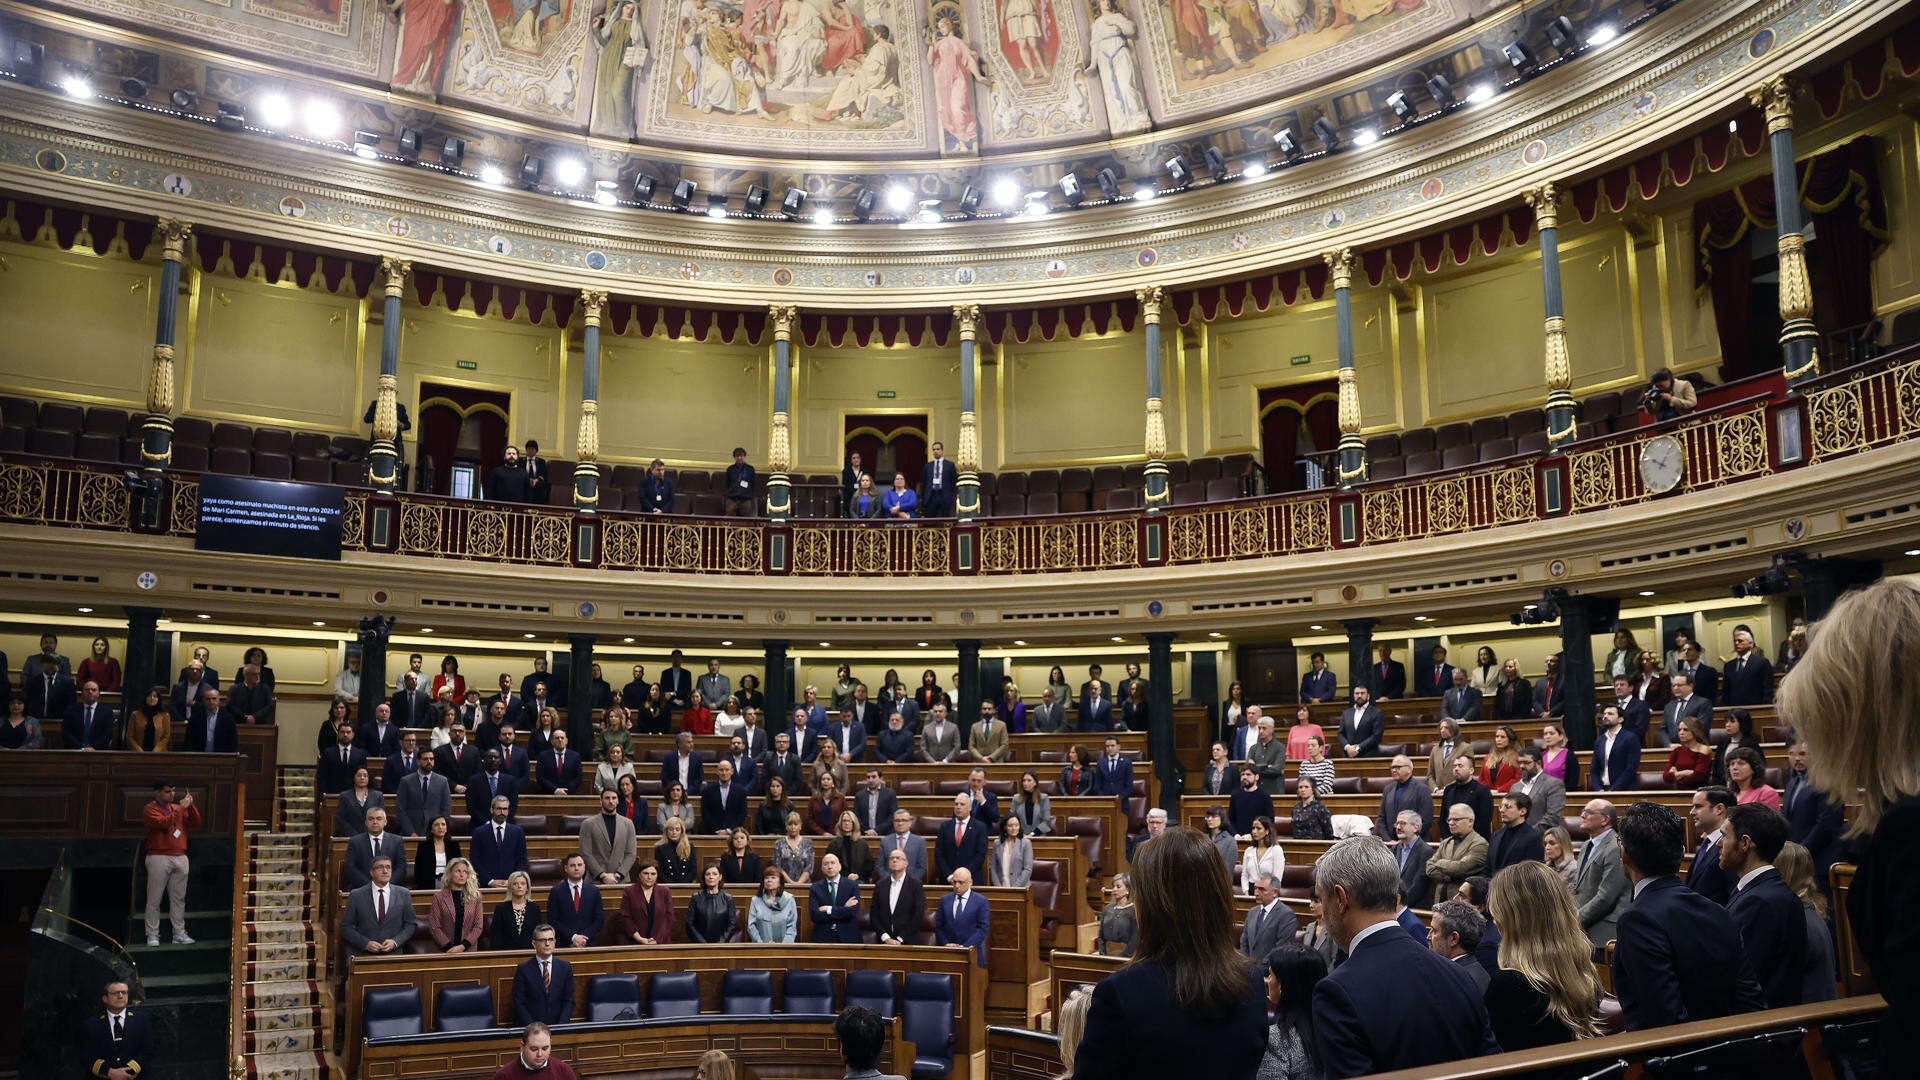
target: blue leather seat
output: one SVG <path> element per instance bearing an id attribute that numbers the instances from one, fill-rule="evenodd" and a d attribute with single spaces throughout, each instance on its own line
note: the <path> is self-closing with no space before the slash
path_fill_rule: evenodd
<path id="1" fill-rule="evenodd" d="M 825 970 L 811 969 L 788 970 L 785 980 L 785 1012 L 793 1014 L 835 1014 L 839 1010 L 835 1007 L 831 972 Z"/>
<path id="2" fill-rule="evenodd" d="M 690 972 L 654 973 L 650 981 L 648 1017 L 674 1017 L 699 1015 L 702 1010 L 698 975 Z"/>
<path id="3" fill-rule="evenodd" d="M 955 990 L 952 976 L 923 973 L 906 973 L 902 1009 L 902 1037 L 915 1046 L 911 1075 L 915 1077 L 946 1077 L 951 1070 L 953 1059 Z"/>
<path id="4" fill-rule="evenodd" d="M 727 1015 L 765 1015 L 774 1013 L 774 993 L 772 975 L 769 970 L 728 970 L 723 978 L 721 994 L 722 999 L 721 1012 Z"/>
<path id="5" fill-rule="evenodd" d="M 592 976 L 588 984 L 586 1017 L 587 1021 L 612 1021 L 626 1019 L 639 1019 L 642 1015 L 640 977 L 636 974 L 603 974 Z"/>
<path id="6" fill-rule="evenodd" d="M 897 1013 L 895 980 L 893 972 L 881 970 L 849 970 L 846 975 L 845 994 L 845 1006 L 863 1006 L 872 1009 L 890 1021 Z"/>
<path id="7" fill-rule="evenodd" d="M 416 986 L 369 988 L 364 997 L 363 1038 L 374 1038 L 422 1034 L 423 1018 L 420 993 Z"/>
<path id="8" fill-rule="evenodd" d="M 439 1032 L 470 1031 L 494 1026 L 494 1007 L 490 988 L 480 983 L 442 986 L 436 994 L 435 1016 L 436 1020 L 435 1030 Z"/>

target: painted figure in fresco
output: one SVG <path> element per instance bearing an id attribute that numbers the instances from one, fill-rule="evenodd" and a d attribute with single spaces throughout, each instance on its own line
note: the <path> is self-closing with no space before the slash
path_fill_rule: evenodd
<path id="1" fill-rule="evenodd" d="M 827 53 L 826 26 L 819 9 L 809 0 L 784 0 L 775 25 L 776 40 L 775 53 L 776 66 L 772 82 L 776 88 L 803 87 L 823 73 L 821 63 Z"/>
<path id="2" fill-rule="evenodd" d="M 1050 22 L 1051 12 L 1046 0 L 1002 0 L 1002 24 L 1006 39 L 1013 44 L 1015 53 L 1008 58 L 1021 70 L 1024 81 L 1044 82 L 1051 78 L 1051 71 L 1042 52 L 1043 26 L 1043 12 Z"/>
<path id="3" fill-rule="evenodd" d="M 863 56 L 868 45 L 864 24 L 859 15 L 850 9 L 845 0 L 829 0 L 821 10 L 827 46 L 822 65 L 823 70 L 829 72 L 837 71 L 849 60 L 856 60 Z"/>
<path id="4" fill-rule="evenodd" d="M 458 13 L 457 0 L 390 0 L 389 9 L 399 20 L 398 44 L 391 88 L 397 91 L 432 95 L 437 85 L 446 60 Z"/>
<path id="5" fill-rule="evenodd" d="M 537 54 L 543 51 L 545 34 L 558 22 L 561 14 L 561 0 L 488 0 L 503 45 L 516 50 Z"/>
<path id="6" fill-rule="evenodd" d="M 936 36 L 927 53 L 928 63 L 934 74 L 934 88 L 940 123 L 946 139 L 946 149 L 963 152 L 976 149 L 980 129 L 972 105 L 972 81 L 988 82 L 979 55 L 960 36 L 957 21 L 949 14 L 936 20 Z"/>
<path id="7" fill-rule="evenodd" d="M 1264 50 L 1267 44 L 1267 35 L 1258 13 L 1257 0 L 1210 0 L 1218 4 L 1221 19 L 1225 26 L 1236 57 L 1242 61 L 1251 60 Z"/>
<path id="8" fill-rule="evenodd" d="M 770 77 L 775 69 L 774 51 L 776 38 L 775 21 L 781 6 L 780 0 L 743 0 L 741 32 L 755 71 L 763 77 Z"/>
<path id="9" fill-rule="evenodd" d="M 1097 75 L 1104 95 L 1110 130 L 1116 135 L 1141 130 L 1149 126 L 1150 118 L 1144 96 L 1137 59 L 1138 30 L 1121 6 L 1121 0 L 1098 0 L 1095 17 L 1091 26 L 1091 56 L 1086 71 Z"/>
<path id="10" fill-rule="evenodd" d="M 707 8 L 696 33 L 700 59 L 699 77 L 695 104 L 703 112 L 753 113 L 765 118 L 767 114 L 756 74 L 747 61 L 744 42 L 739 32 L 742 16 L 737 10 L 723 13 L 715 8 Z"/>
<path id="11" fill-rule="evenodd" d="M 1223 41 L 1225 28 L 1224 20 L 1219 17 L 1217 3 L 1206 0 L 1171 0 L 1168 10 L 1175 32 L 1175 45 L 1186 66 L 1189 75 L 1198 76 L 1220 73 L 1233 69 L 1234 61 Z"/>
<path id="12" fill-rule="evenodd" d="M 614 0 L 595 25 L 595 34 L 599 47 L 596 82 L 595 107 L 604 125 L 623 131 L 630 130 L 634 122 L 634 89 L 636 77 L 641 74 L 649 57 L 637 0 Z"/>
<path id="13" fill-rule="evenodd" d="M 875 39 L 863 56 L 834 88 L 824 103 L 809 107 L 812 118 L 823 121 L 849 114 L 866 119 L 873 119 L 875 114 L 900 110 L 903 104 L 903 95 L 899 85 L 898 54 L 889 26 L 876 24 L 872 29 Z M 784 34 L 779 59 L 783 67 L 786 62 Z"/>

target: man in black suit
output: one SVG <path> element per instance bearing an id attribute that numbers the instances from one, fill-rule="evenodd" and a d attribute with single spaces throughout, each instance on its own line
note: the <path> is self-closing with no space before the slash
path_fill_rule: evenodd
<path id="1" fill-rule="evenodd" d="M 550 891 L 545 911 L 549 922 L 556 930 L 559 942 L 563 947 L 578 948 L 593 945 L 598 939 L 605 921 L 604 901 L 596 884 L 586 879 L 585 860 L 579 852 L 572 852 L 563 859 L 563 880 L 555 884 Z"/>
<path id="2" fill-rule="evenodd" d="M 497 748 L 501 756 L 501 771 L 514 777 L 524 790 L 530 785 L 531 765 L 527 752 L 517 744 L 517 730 L 511 725 L 504 725 L 499 731 Z"/>
<path id="3" fill-rule="evenodd" d="M 1398 815 L 1405 810 L 1415 813 L 1419 819 L 1418 835 L 1424 835 L 1430 827 L 1434 804 L 1431 789 L 1424 777 L 1415 779 L 1413 764 L 1408 755 L 1400 754 L 1393 758 L 1390 767 L 1390 779 L 1383 791 L 1376 820 L 1376 831 L 1384 838 L 1391 840 L 1398 835 L 1397 824 Z"/>
<path id="4" fill-rule="evenodd" d="M 100 689 L 96 681 L 88 680 L 81 690 L 79 701 L 68 708 L 63 726 L 63 740 L 67 749 L 107 750 L 112 747 L 115 736 L 115 710 L 100 700 Z"/>
<path id="5" fill-rule="evenodd" d="M 1370 680 L 1373 696 L 1383 699 L 1395 699 L 1405 697 L 1407 684 L 1404 665 L 1392 659 L 1393 645 L 1382 641 L 1378 646 L 1378 662 L 1372 667 Z"/>
<path id="6" fill-rule="evenodd" d="M 568 748 L 569 736 L 565 730 L 557 728 L 552 735 L 549 749 L 543 753 L 535 771 L 536 788 L 543 795 L 567 795 L 585 792 L 582 783 L 582 765 L 578 754 Z"/>
<path id="7" fill-rule="evenodd" d="M 547 461 L 539 456 L 539 444 L 534 440 L 530 439 L 526 441 L 521 465 L 528 477 L 528 491 L 531 501 L 537 504 L 547 504 L 551 493 L 551 487 Z"/>
<path id="8" fill-rule="evenodd" d="M 1312 1003 L 1315 1041 L 1324 1076 L 1341 1078 L 1448 1062 L 1498 1052 L 1480 990 L 1466 969 L 1437 955 L 1403 930 L 1396 916 L 1400 906 L 1398 870 L 1390 850 L 1372 835 L 1341 840 L 1315 863 L 1315 888 L 1321 900 L 1324 924 L 1348 957 L 1315 987 Z"/>
<path id="9" fill-rule="evenodd" d="M 1612 987 L 1621 1004 L 1626 1029 L 1638 1030 L 1763 1010 L 1766 1006 L 1738 929 L 1726 909 L 1681 884 L 1676 875 L 1684 848 L 1685 826 L 1673 811 L 1649 801 L 1634 803 L 1617 822 L 1623 868 L 1632 889 L 1633 901 L 1618 920 L 1612 964 Z"/>
<path id="10" fill-rule="evenodd" d="M 468 779 L 480 769 L 481 760 L 479 750 L 468 738 L 464 725 L 453 723 L 448 730 L 450 741 L 435 749 L 434 766 L 436 771 L 448 779 L 453 794 L 460 795 L 466 793 Z"/>
<path id="11" fill-rule="evenodd" d="M 936 441 L 930 447 L 932 458 L 923 467 L 918 501 L 920 517 L 941 518 L 953 516 L 955 491 L 958 477 L 954 464 L 943 456 L 944 450 L 942 442 Z"/>
<path id="12" fill-rule="evenodd" d="M 1595 790 L 1617 791 L 1638 789 L 1642 746 L 1638 738 L 1624 728 L 1624 721 L 1618 706 L 1610 704 L 1602 708 L 1599 719 L 1601 732 L 1595 743 L 1590 773 Z"/>
<path id="13" fill-rule="evenodd" d="M 682 666 L 683 656 L 681 650 L 675 649 L 670 653 L 670 666 L 662 672 L 660 683 L 663 695 L 671 703 L 676 714 L 689 706 L 694 691 L 694 680 L 691 672 Z"/>
<path id="14" fill-rule="evenodd" d="M 1738 630 L 1732 635 L 1735 655 L 1727 664 L 1722 676 L 1725 687 L 1724 704 L 1734 706 L 1751 706 L 1767 704 L 1773 702 L 1774 686 L 1772 666 L 1763 651 L 1757 649 L 1751 634 L 1744 630 Z"/>
<path id="15" fill-rule="evenodd" d="M 176 719 L 185 716 L 189 708 L 201 701 L 204 690 L 209 687 L 217 689 L 220 685 L 217 676 L 205 667 L 204 663 L 197 658 L 190 661 L 182 671 L 179 681 L 174 685 L 170 693 L 173 715 Z"/>
<path id="16" fill-rule="evenodd" d="M 72 679 L 59 673 L 57 657 L 42 655 L 39 675 L 23 682 L 23 693 L 28 715 L 40 720 L 59 719 L 65 720 L 75 700 L 76 694 Z"/>
<path id="17" fill-rule="evenodd" d="M 516 1022 L 523 1026 L 531 1023 L 562 1024 L 571 1021 L 574 1004 L 574 975 L 569 961 L 554 956 L 557 932 L 553 926 L 543 923 L 533 928 L 533 956 L 516 967 L 511 993 Z"/>
<path id="18" fill-rule="evenodd" d="M 355 745 L 353 731 L 350 724 L 343 720 L 336 727 L 335 745 L 319 754 L 315 776 L 315 792 L 321 796 L 340 793 L 352 785 L 355 772 L 366 765 L 367 755 Z M 386 791 L 385 783 L 389 776 L 396 780 L 390 767 L 383 770 L 382 787 Z"/>
<path id="19" fill-rule="evenodd" d="M 1356 685 L 1351 688 L 1352 705 L 1341 713 L 1339 720 L 1339 737 L 1345 757 L 1372 756 L 1377 753 L 1385 730 L 1385 715 L 1371 700 L 1370 689 L 1365 685 Z"/>
<path id="20" fill-rule="evenodd" d="M 1805 742 L 1796 742 L 1788 749 L 1789 767 L 1783 795 L 1783 810 L 1789 824 L 1791 839 L 1808 849 L 1815 863 L 1815 879 L 1824 893 L 1829 889 L 1829 869 L 1843 857 L 1841 835 L 1844 829 L 1844 812 L 1841 803 L 1813 785 L 1808 778 L 1809 749 Z"/>
<path id="21" fill-rule="evenodd" d="M 134 1011 L 130 1006 L 130 988 L 127 982 L 115 979 L 105 983 L 101 997 L 104 1011 L 83 1021 L 81 1033 L 82 1054 L 87 1076 L 99 1080 L 134 1080 L 154 1064 L 152 1057 L 152 1031 L 149 1016 L 143 1011 Z M 4 673 L 4 664 L 0 664 L 0 673 Z"/>
<path id="22" fill-rule="evenodd" d="M 947 882 L 954 870 L 964 867 L 971 870 L 976 877 L 984 875 L 988 844 L 988 826 L 972 817 L 973 803 L 969 793 L 962 792 L 954 795 L 954 816 L 942 823 L 936 838 L 934 871 L 938 882 Z"/>
<path id="23" fill-rule="evenodd" d="M 1723 906 L 1731 899 L 1733 881 L 1719 861 L 1727 813 L 1737 802 L 1731 789 L 1716 785 L 1698 789 L 1693 793 L 1689 812 L 1696 832 L 1701 837 L 1684 882 L 1689 888 Z"/>
<path id="24" fill-rule="evenodd" d="M 517 726 L 534 726 L 530 724 L 522 725 L 522 715 L 524 698 L 514 690 L 511 676 L 503 672 L 498 675 L 498 691 L 485 700 L 486 711 L 491 715 L 495 702 L 500 704 L 505 708 L 503 722 L 513 723 Z"/>
<path id="25" fill-rule="evenodd" d="M 231 691 L 229 705 L 244 724 L 273 724 L 276 708 L 272 688 L 262 681 L 262 674 L 258 666 L 250 665 L 242 669 L 241 678 Z"/>
<path id="26" fill-rule="evenodd" d="M 224 753 L 238 753 L 237 721 L 231 710 L 223 708 L 221 692 L 209 687 L 203 691 L 201 704 L 190 710 L 187 718 L 185 750 Z"/>
<path id="27" fill-rule="evenodd" d="M 1421 697 L 1439 697 L 1455 685 L 1453 674 L 1457 669 L 1447 662 L 1448 651 L 1444 646 L 1435 644 L 1431 650 L 1429 663 L 1417 668 L 1415 675 L 1415 695 Z"/>
<path id="28" fill-rule="evenodd" d="M 650 464 L 648 473 L 641 480 L 638 490 L 642 512 L 657 514 L 670 514 L 674 512 L 675 491 L 673 479 L 667 475 L 664 462 L 655 458 Z"/>
<path id="29" fill-rule="evenodd" d="M 632 679 L 620 689 L 620 704 L 631 713 L 639 710 L 650 695 L 651 685 L 644 678 L 644 665 L 634 664 L 631 669 Z"/>
<path id="30" fill-rule="evenodd" d="M 386 831 L 387 813 L 381 806 L 368 809 L 365 818 L 366 834 L 347 839 L 346 857 L 343 867 L 344 886 L 348 891 L 367 884 L 372 878 L 372 870 L 375 860 L 382 858 L 390 859 L 394 865 L 401 865 L 405 861 L 404 843 L 399 836 Z"/>
<path id="31" fill-rule="evenodd" d="M 1701 661 L 1702 652 L 1698 642 L 1689 641 L 1684 648 L 1678 674 L 1683 673 L 1688 676 L 1696 694 L 1712 703 L 1718 704 L 1721 696 L 1720 673 L 1714 668 Z"/>
<path id="32" fill-rule="evenodd" d="M 725 836 L 746 822 L 748 785 L 736 780 L 732 762 L 722 757 L 715 765 L 716 780 L 705 785 L 701 795 L 702 817 L 702 831 Z"/>
<path id="33" fill-rule="evenodd" d="M 1424 899 L 1433 896 L 1433 887 L 1425 871 L 1434 849 L 1423 837 L 1426 826 L 1426 820 L 1413 809 L 1399 811 L 1394 821 L 1396 842 L 1391 846 L 1398 868 L 1403 896 Z"/>
<path id="34" fill-rule="evenodd" d="M 1467 673 L 1464 669 L 1447 666 L 1451 682 L 1442 695 L 1442 716 L 1461 722 L 1475 722 L 1481 719 L 1482 695 L 1480 690 L 1469 685 Z"/>
<path id="35" fill-rule="evenodd" d="M 909 872 L 909 860 L 904 850 L 894 849 L 887 854 L 887 874 L 876 884 L 869 918 L 879 944 L 921 945 L 923 938 L 921 927 L 925 913 L 924 890 L 919 880 Z"/>
<path id="36" fill-rule="evenodd" d="M 1563 716 L 1565 707 L 1565 681 L 1559 672 L 1560 660 L 1558 653 L 1547 656 L 1545 663 L 1545 673 L 1533 686 L 1535 716 L 1558 720 Z"/>
<path id="37" fill-rule="evenodd" d="M 482 759 L 482 770 L 468 778 L 466 800 L 470 821 L 477 823 L 487 820 L 494 798 L 504 796 L 509 802 L 509 816 L 516 815 L 520 786 L 515 777 L 501 771 L 501 758 L 498 749 L 488 750 Z"/>
<path id="38" fill-rule="evenodd" d="M 430 694 L 421 686 L 415 673 L 410 671 L 403 675 L 401 689 L 392 695 L 389 703 L 391 722 L 401 728 L 420 728 L 433 726 L 431 709 L 433 702 Z"/>
<path id="39" fill-rule="evenodd" d="M 386 757 L 380 780 L 380 789 L 391 798 L 398 790 L 398 784 L 401 779 L 415 774 L 417 766 L 419 737 L 412 731 L 403 731 L 400 740 L 400 748 Z"/>
<path id="40" fill-rule="evenodd" d="M 510 445 L 505 448 L 503 463 L 491 470 L 485 481 L 484 490 L 487 499 L 494 502 L 523 503 L 531 501 L 529 476 L 519 459 L 518 449 Z"/>
<path id="41" fill-rule="evenodd" d="M 533 660 L 534 670 L 522 679 L 521 686 L 522 711 L 532 708 L 537 697 L 536 688 L 543 683 L 547 686 L 549 699 L 545 704 L 556 706 L 564 704 L 564 688 L 558 685 L 552 674 L 549 673 L 547 656 L 537 654 Z"/>
<path id="42" fill-rule="evenodd" d="M 1691 679 L 1686 674 L 1676 674 L 1671 677 L 1672 697 L 1663 708 L 1661 727 L 1664 738 L 1669 745 L 1679 745 L 1679 729 L 1687 717 L 1695 717 L 1710 734 L 1713 726 L 1713 702 L 1697 692 Z"/>
<path id="43" fill-rule="evenodd" d="M 1483 995 L 1490 980 L 1490 974 L 1477 959 L 1476 952 L 1487 924 L 1485 917 L 1470 903 L 1455 898 L 1435 904 L 1428 932 L 1428 946 L 1431 951 L 1464 971 Z"/>
<path id="44" fill-rule="evenodd" d="M 1736 805 L 1728 813 L 1722 841 L 1721 864 L 1736 881 L 1735 891 L 1726 908 L 1738 930 L 1761 986 L 1767 1009 L 1802 1004 L 1802 982 L 1806 967 L 1808 938 L 1803 904 L 1772 864 L 1789 837 L 1787 818 L 1779 812 L 1756 802 Z"/>
<path id="45" fill-rule="evenodd" d="M 806 791 L 802 780 L 802 763 L 799 755 L 791 750 L 791 735 L 783 730 L 775 735 L 772 742 L 773 747 L 758 764 L 756 771 L 762 792 L 774 776 L 780 777 L 790 797 Z"/>
<path id="46" fill-rule="evenodd" d="M 1625 676 L 1617 676 L 1612 681 L 1617 705 L 1621 712 L 1625 728 L 1634 733 L 1644 747 L 1648 742 L 1652 717 L 1651 708 L 1647 703 L 1634 695 L 1631 680 Z"/>
<path id="47" fill-rule="evenodd" d="M 371 757 L 383 758 L 399 750 L 402 727 L 393 721 L 393 708 L 388 702 L 375 705 L 372 718 L 363 723 L 358 735 L 358 746 Z"/>
<path id="48" fill-rule="evenodd" d="M 1501 797 L 1499 812 L 1502 825 L 1490 838 L 1486 875 L 1491 877 L 1507 866 L 1527 860 L 1544 861 L 1543 837 L 1538 829 L 1526 824 L 1533 801 L 1528 795 L 1511 791 Z"/>
<path id="49" fill-rule="evenodd" d="M 885 783 L 880 768 L 871 767 L 866 770 L 865 783 L 853 798 L 852 807 L 864 834 L 878 836 L 889 830 L 897 804 L 896 793 Z"/>

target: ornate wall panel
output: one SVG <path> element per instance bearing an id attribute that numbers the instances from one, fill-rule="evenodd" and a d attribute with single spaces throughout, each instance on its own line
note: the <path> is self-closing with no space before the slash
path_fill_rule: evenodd
<path id="1" fill-rule="evenodd" d="M 362 329 L 362 303 L 352 295 L 337 296 L 324 289 L 203 275 L 196 275 L 195 305 L 188 335 L 194 346 L 183 370 L 182 412 L 264 425 L 284 424 L 352 431 L 366 400 L 359 396 L 360 375 L 355 366 Z M 261 378 L 263 363 L 271 363 L 272 378 Z"/>
<path id="2" fill-rule="evenodd" d="M 0 259 L 0 343 L 0 386 L 21 394 L 69 397 L 138 409 L 144 407 L 155 320 L 154 295 L 159 276 L 157 265 L 133 262 L 123 254 L 98 256 L 89 248 L 65 252 L 51 242 L 50 230 L 44 243 L 6 245 Z M 86 357 L 85 364 L 74 364 L 74 357 Z M 190 356 L 190 344 L 181 356 Z"/>
<path id="3" fill-rule="evenodd" d="M 745 447 L 752 461 L 765 463 L 769 409 L 768 349 L 666 339 L 632 339 L 610 335 L 602 337 L 600 396 L 600 460 L 649 461 L 655 456 L 676 463 L 716 462 L 735 444 Z"/>
<path id="4" fill-rule="evenodd" d="M 590 4 L 569 0 L 462 0 L 458 34 L 452 39 L 446 97 L 515 113 L 568 121 L 583 119 L 591 96 L 586 58 Z"/>
<path id="5" fill-rule="evenodd" d="M 43 0 L 47 6 L 118 18 L 143 28 L 174 33 L 205 44 L 236 49 L 281 62 L 356 76 L 373 76 L 380 70 L 388 35 L 389 18 L 384 0 Z"/>
<path id="6" fill-rule="evenodd" d="M 1051 342 L 1005 343 L 999 349 L 997 396 L 989 412 L 1000 419 L 1001 438 L 997 458 L 1003 468 L 1045 468 L 1123 460 L 1141 460 L 1146 388 L 1144 335 L 1136 333 Z M 1166 388 L 1180 387 L 1172 342 L 1163 340 L 1162 383 Z M 1169 443 L 1179 444 L 1182 409 L 1178 402 L 1168 403 Z"/>
<path id="7" fill-rule="evenodd" d="M 1055 142 L 1101 133 L 1093 101 L 1102 92 L 1090 79 L 1084 8 L 1078 0 L 968 0 L 977 20 L 977 34 L 983 69 L 991 81 L 988 92 L 990 123 L 984 124 L 987 144 L 999 146 Z M 1122 124 L 1117 130 L 1122 134 L 1131 129 Z"/>

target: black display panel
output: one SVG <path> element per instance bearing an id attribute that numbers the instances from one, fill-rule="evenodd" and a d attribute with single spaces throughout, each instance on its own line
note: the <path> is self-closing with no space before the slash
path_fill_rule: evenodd
<path id="1" fill-rule="evenodd" d="M 199 489 L 199 515 L 194 548 L 204 550 L 337 561 L 340 557 L 345 488 L 334 486 L 211 474 L 202 474 Z"/>

